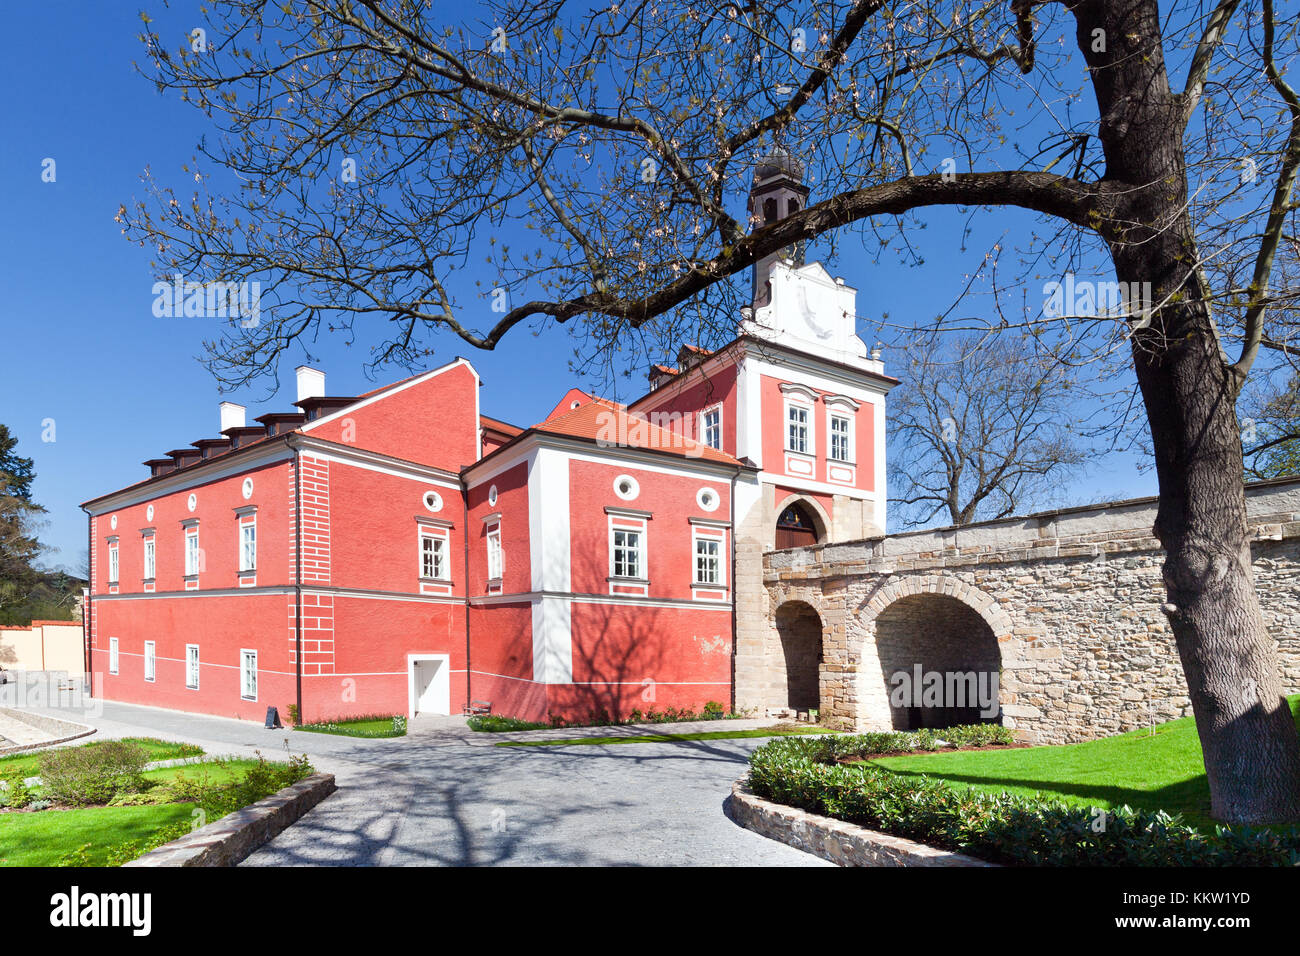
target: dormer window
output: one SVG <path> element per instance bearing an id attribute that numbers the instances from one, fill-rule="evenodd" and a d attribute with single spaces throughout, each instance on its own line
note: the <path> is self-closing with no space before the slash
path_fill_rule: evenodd
<path id="1" fill-rule="evenodd" d="M 714 449 L 721 449 L 721 406 L 716 406 L 701 413 L 701 422 L 700 433 L 703 444 Z"/>

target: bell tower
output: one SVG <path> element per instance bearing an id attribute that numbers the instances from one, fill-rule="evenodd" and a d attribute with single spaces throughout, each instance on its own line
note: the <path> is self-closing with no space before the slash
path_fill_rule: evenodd
<path id="1" fill-rule="evenodd" d="M 809 190 L 802 182 L 804 166 L 782 146 L 778 145 L 771 152 L 759 159 L 749 196 L 748 205 L 752 228 L 756 230 L 797 212 L 806 206 Z M 796 265 L 802 265 L 804 260 L 803 242 L 770 253 L 755 264 L 752 274 L 752 304 L 755 309 L 769 304 L 771 300 L 770 272 L 774 263 L 783 259 L 793 259 Z"/>

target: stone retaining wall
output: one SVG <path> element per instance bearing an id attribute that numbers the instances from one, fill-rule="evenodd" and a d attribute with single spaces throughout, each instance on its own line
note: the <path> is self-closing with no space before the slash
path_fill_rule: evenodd
<path id="1" fill-rule="evenodd" d="M 898 627 L 885 632 L 877 625 L 897 618 L 900 600 L 919 635 L 926 631 L 925 617 L 941 628 L 944 601 L 959 600 L 983 623 L 980 633 L 950 634 L 951 650 L 978 644 L 995 640 L 1000 653 L 1000 697 L 1004 723 L 1022 730 L 1027 739 L 1055 743 L 1113 734 L 1191 713 L 1181 665 L 1163 610 L 1162 553 L 1151 533 L 1157 501 L 1142 499 L 1108 505 L 1064 510 L 972 526 L 773 552 L 764 555 L 765 598 L 774 613 L 789 601 L 804 601 L 819 613 L 824 631 L 820 689 L 822 715 L 844 719 L 860 730 L 890 728 L 891 716 L 878 639 L 888 639 L 887 659 L 897 661 Z M 1256 586 L 1271 634 L 1278 640 L 1284 687 L 1290 693 L 1300 692 L 1300 481 L 1258 483 L 1247 488 Z M 962 659 L 946 653 L 945 667 Z"/>
<path id="2" fill-rule="evenodd" d="M 957 852 L 939 849 L 907 839 L 882 833 L 766 800 L 754 794 L 746 785 L 747 776 L 735 782 L 726 804 L 727 815 L 739 825 L 842 866 L 955 867 L 994 867 L 998 866 Z"/>
<path id="3" fill-rule="evenodd" d="M 210 866 L 234 866 L 277 835 L 336 790 L 334 774 L 316 773 L 262 800 L 243 808 L 125 864 L 129 867 Z"/>

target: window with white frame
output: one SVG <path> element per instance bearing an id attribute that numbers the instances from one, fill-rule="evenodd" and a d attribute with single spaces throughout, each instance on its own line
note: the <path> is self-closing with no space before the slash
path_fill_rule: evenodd
<path id="1" fill-rule="evenodd" d="M 200 663 L 199 644 L 186 644 L 186 687 L 190 689 L 199 689 Z"/>
<path id="2" fill-rule="evenodd" d="M 109 640 L 109 661 L 108 665 L 109 673 L 116 675 L 119 671 L 119 639 L 112 636 Z"/>
<path id="3" fill-rule="evenodd" d="M 258 655 L 256 650 L 242 649 L 241 654 L 240 676 L 241 698 L 248 700 L 256 700 L 258 691 L 257 660 Z"/>
<path id="4" fill-rule="evenodd" d="M 716 449 L 721 449 L 721 406 L 716 406 L 701 413 L 701 440 L 706 446 Z"/>
<path id="5" fill-rule="evenodd" d="M 115 542 L 109 544 L 108 557 L 108 584 L 117 584 L 119 579 L 119 555 L 118 546 Z"/>
<path id="6" fill-rule="evenodd" d="M 853 423 L 850 417 L 840 414 L 830 414 L 830 444 L 829 457 L 834 460 L 844 462 L 851 462 L 853 458 Z"/>
<path id="7" fill-rule="evenodd" d="M 811 447 L 809 428 L 810 410 L 802 405 L 791 403 L 787 405 L 787 450 L 809 455 Z"/>
<path id="8" fill-rule="evenodd" d="M 239 533 L 240 537 L 239 554 L 239 572 L 252 572 L 256 570 L 256 557 L 257 553 L 256 536 L 256 519 L 246 519 L 240 524 Z"/>
<path id="9" fill-rule="evenodd" d="M 156 564 L 155 559 L 155 540 L 153 535 L 149 535 L 143 538 L 143 579 L 152 581 L 155 577 Z"/>
<path id="10" fill-rule="evenodd" d="M 718 538 L 706 537 L 697 537 L 695 541 L 695 583 L 699 584 L 716 585 L 722 585 L 721 554 L 721 542 Z"/>
<path id="11" fill-rule="evenodd" d="M 639 579 L 644 579 L 644 535 L 643 531 L 616 527 L 612 529 L 611 546 L 611 575 L 615 577 Z"/>
<path id="12" fill-rule="evenodd" d="M 493 581 L 500 580 L 503 574 L 503 556 L 499 525 L 488 530 L 486 537 L 488 572 L 488 578 Z"/>
<path id="13" fill-rule="evenodd" d="M 185 530 L 185 576 L 195 576 L 199 574 L 201 566 L 198 527 L 192 527 Z"/>
<path id="14" fill-rule="evenodd" d="M 156 668 L 156 645 L 154 641 L 144 641 L 144 680 L 148 682 L 155 682 Z"/>
<path id="15" fill-rule="evenodd" d="M 429 579 L 444 580 L 448 579 L 447 541 L 446 537 L 427 530 L 421 530 L 420 545 L 421 563 L 420 574 L 422 578 Z"/>

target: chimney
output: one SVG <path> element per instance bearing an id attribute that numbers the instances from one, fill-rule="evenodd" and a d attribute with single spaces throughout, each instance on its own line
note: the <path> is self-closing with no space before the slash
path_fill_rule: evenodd
<path id="1" fill-rule="evenodd" d="M 244 427 L 246 422 L 245 415 L 246 410 L 244 406 L 230 402 L 222 402 L 219 407 L 220 419 L 220 425 L 219 432 L 223 433 L 229 429 Z"/>
<path id="2" fill-rule="evenodd" d="M 297 387 L 297 401 L 301 402 L 306 399 L 321 397 L 325 396 L 325 376 L 323 372 L 306 366 L 300 366 L 296 369 Z"/>

